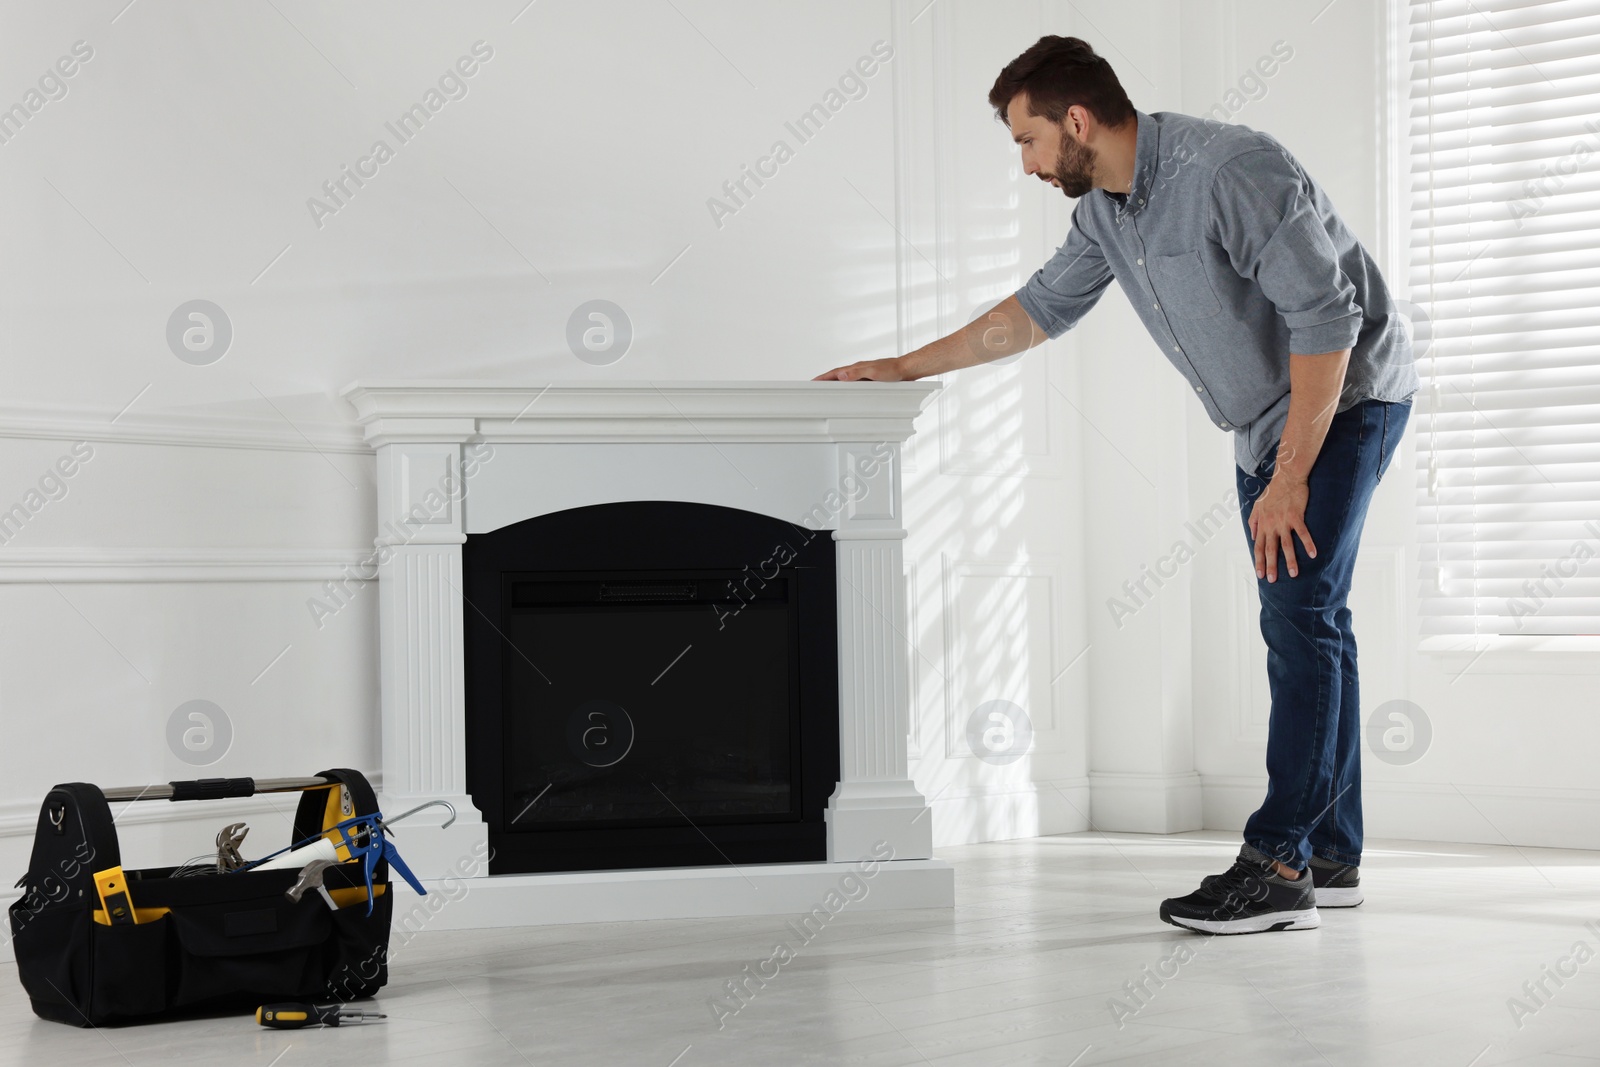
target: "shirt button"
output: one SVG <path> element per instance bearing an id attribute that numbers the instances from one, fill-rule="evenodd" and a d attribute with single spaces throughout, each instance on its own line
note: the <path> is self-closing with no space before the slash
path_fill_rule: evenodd
<path id="1" fill-rule="evenodd" d="M 1160 308 L 1159 302 L 1154 304 L 1154 309 L 1159 310 Z"/>
<path id="2" fill-rule="evenodd" d="M 1145 204 L 1145 200 L 1142 198 L 1138 200 L 1138 202 L 1141 206 Z"/>
<path id="3" fill-rule="evenodd" d="M 1141 257 L 1135 261 L 1139 265 L 1143 265 L 1143 261 Z"/>
<path id="4" fill-rule="evenodd" d="M 1199 385 L 1195 387 L 1197 393 L 1204 393 L 1204 387 Z"/>
<path id="5" fill-rule="evenodd" d="M 1219 422 L 1219 428 L 1228 429 L 1229 425 L 1225 422 Z"/>

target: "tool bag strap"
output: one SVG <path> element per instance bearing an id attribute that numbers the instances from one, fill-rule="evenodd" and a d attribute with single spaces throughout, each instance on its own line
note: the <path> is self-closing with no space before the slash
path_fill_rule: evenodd
<path id="1" fill-rule="evenodd" d="M 54 786 L 47 794 L 41 809 L 28 869 L 18 885 L 23 887 L 23 901 L 36 908 L 47 904 L 97 900 L 97 892 L 93 879 L 93 872 L 120 865 L 120 849 L 111 810 L 100 788 L 90 783 L 65 783 Z"/>
<path id="2" fill-rule="evenodd" d="M 318 836 L 326 836 L 336 845 L 341 861 L 350 858 L 342 846 L 340 834 L 332 829 L 336 824 L 352 816 L 373 814 L 379 811 L 377 797 L 367 779 L 358 771 L 346 767 L 319 771 L 317 776 L 332 779 L 339 784 L 303 791 L 293 824 L 294 842 Z M 388 878 L 388 861 L 380 859 L 374 873 L 374 882 L 386 882 Z M 338 785 L 343 785 L 349 794 L 353 810 L 346 814 L 341 805 L 341 791 Z"/>

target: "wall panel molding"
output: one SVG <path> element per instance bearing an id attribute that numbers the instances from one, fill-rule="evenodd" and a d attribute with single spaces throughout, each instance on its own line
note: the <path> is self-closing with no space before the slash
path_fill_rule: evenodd
<path id="1" fill-rule="evenodd" d="M 44 549 L 0 548 L 0 585 L 32 583 L 74 583 L 317 582 L 333 580 L 374 581 L 371 565 L 375 550 L 359 548 L 316 549 L 163 549 L 72 547 Z"/>
<path id="2" fill-rule="evenodd" d="M 961 584 L 969 578 L 1011 578 L 1023 583 L 1024 608 L 1029 582 L 1042 582 L 1046 622 L 1044 634 L 1027 633 L 1027 654 L 1044 656 L 1043 669 L 1029 662 L 1028 698 L 1020 702 L 1030 718 L 1035 736 L 1033 751 L 1056 751 L 1054 732 L 1058 725 L 1053 681 L 1069 659 L 1060 647 L 1059 631 L 1064 614 L 1059 598 L 1064 587 L 1062 558 L 1037 556 L 1009 561 L 957 558 L 943 554 L 941 588 L 945 646 L 944 756 L 949 759 L 974 756 L 966 747 L 966 718 L 977 705 L 962 701 L 962 687 L 971 680 L 971 668 L 962 666 L 986 646 L 977 639 L 981 633 L 1014 634 L 1017 620 L 1000 617 L 964 622 L 959 611 Z M 997 691 L 983 700 L 1003 698 Z"/>
<path id="3" fill-rule="evenodd" d="M 371 455 L 355 423 L 291 422 L 286 418 L 261 418 L 227 414 L 212 415 L 179 413 L 142 414 L 90 407 L 32 405 L 28 407 L 0 406 L 0 439 L 34 439 L 257 450 Z"/>

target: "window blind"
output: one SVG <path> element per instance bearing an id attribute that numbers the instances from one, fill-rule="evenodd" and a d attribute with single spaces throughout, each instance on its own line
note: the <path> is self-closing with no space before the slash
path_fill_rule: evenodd
<path id="1" fill-rule="evenodd" d="M 1409 33 L 1401 45 L 1410 75 L 1407 118 L 1409 237 L 1407 273 L 1414 345 L 1422 384 L 1416 409 L 1423 635 L 1445 635 L 1600 635 L 1600 0 L 1402 0 Z"/>

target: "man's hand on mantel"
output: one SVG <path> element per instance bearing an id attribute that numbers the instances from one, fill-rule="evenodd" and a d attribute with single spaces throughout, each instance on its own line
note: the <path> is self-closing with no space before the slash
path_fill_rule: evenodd
<path id="1" fill-rule="evenodd" d="M 900 357 L 859 362 L 828 371 L 812 380 L 869 381 L 911 381 L 1016 355 L 1048 339 L 1045 331 L 1034 324 L 1013 294 L 963 327 L 914 351 Z"/>
<path id="2" fill-rule="evenodd" d="M 887 382 L 913 380 L 906 372 L 901 358 L 896 357 L 859 362 L 827 371 L 811 380 L 818 381 L 828 380 L 847 381 L 865 380 Z"/>

